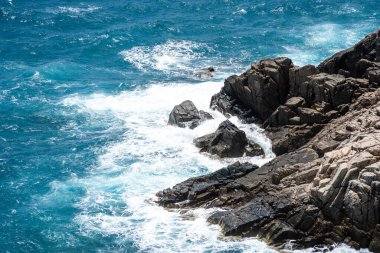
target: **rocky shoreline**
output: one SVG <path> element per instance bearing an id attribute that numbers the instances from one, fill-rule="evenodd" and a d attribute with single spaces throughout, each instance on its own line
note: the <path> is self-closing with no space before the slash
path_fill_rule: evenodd
<path id="1" fill-rule="evenodd" d="M 260 125 L 272 141 L 274 154 L 278 155 L 274 160 L 260 167 L 246 163 L 238 162 L 207 175 L 189 179 L 157 194 L 157 204 L 169 208 L 222 207 L 224 211 L 219 211 L 211 215 L 207 221 L 221 226 L 223 234 L 227 236 L 258 236 L 274 246 L 283 247 L 287 241 L 293 240 L 296 247 L 302 248 L 343 242 L 355 248 L 368 248 L 375 253 L 380 251 L 380 30 L 370 34 L 353 47 L 338 53 L 316 66 L 309 65 L 301 67 L 295 66 L 289 58 L 265 59 L 253 64 L 250 69 L 240 75 L 227 78 L 221 91 L 211 98 L 211 108 L 218 110 L 227 116 L 237 116 L 246 124 L 255 123 Z M 247 144 L 244 133 L 227 122 L 214 133 L 195 142 L 205 151 L 222 157 L 231 156 L 235 157 L 247 152 Z M 184 127 L 185 120 L 192 129 L 209 117 L 188 103 L 172 111 L 169 122 Z M 186 105 L 192 115 L 187 118 Z M 261 155 L 256 146 L 254 155 Z"/>

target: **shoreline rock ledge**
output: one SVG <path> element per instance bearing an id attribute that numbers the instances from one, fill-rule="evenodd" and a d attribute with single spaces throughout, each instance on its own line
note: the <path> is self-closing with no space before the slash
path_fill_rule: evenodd
<path id="1" fill-rule="evenodd" d="M 272 142 L 276 158 L 260 167 L 246 163 L 235 163 L 210 174 L 189 179 L 170 188 L 157 193 L 157 204 L 169 208 L 222 207 L 208 218 L 209 223 L 220 224 L 223 235 L 244 237 L 258 236 L 270 244 L 282 249 L 291 239 L 295 249 L 340 243 L 345 243 L 355 248 L 367 248 L 374 252 L 380 252 L 380 64 L 380 30 L 370 34 L 351 48 L 338 53 L 323 62 L 317 67 L 310 65 L 302 67 L 295 66 L 289 58 L 266 59 L 252 65 L 250 69 L 241 75 L 227 78 L 221 91 L 212 98 L 211 107 L 229 115 L 236 115 L 248 123 L 259 122 Z"/>

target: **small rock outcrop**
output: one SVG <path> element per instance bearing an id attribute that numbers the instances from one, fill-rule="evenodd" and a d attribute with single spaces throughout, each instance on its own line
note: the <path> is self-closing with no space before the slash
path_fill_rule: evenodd
<path id="1" fill-rule="evenodd" d="M 201 152 L 207 152 L 211 154 L 215 154 L 222 158 L 229 157 L 241 157 L 245 152 L 246 154 L 252 156 L 262 155 L 263 153 L 261 147 L 254 143 L 250 143 L 247 138 L 245 132 L 236 127 L 234 124 L 227 120 L 221 123 L 215 133 L 209 134 L 195 139 L 194 144 L 199 148 Z"/>
<path id="2" fill-rule="evenodd" d="M 191 129 L 193 129 L 198 126 L 204 121 L 208 119 L 212 119 L 213 117 L 208 113 L 201 110 L 200 112 L 195 106 L 192 101 L 188 100 L 186 100 L 180 104 L 175 106 L 171 112 L 169 116 L 169 119 L 168 124 L 172 125 L 176 125 L 183 128 L 188 127 Z"/>

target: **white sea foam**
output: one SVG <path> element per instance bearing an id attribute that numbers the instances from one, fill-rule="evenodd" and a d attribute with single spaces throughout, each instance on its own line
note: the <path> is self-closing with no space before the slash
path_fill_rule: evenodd
<path id="1" fill-rule="evenodd" d="M 86 13 L 90 13 L 96 11 L 100 9 L 100 7 L 91 5 L 87 6 L 76 7 L 70 6 L 58 6 L 58 8 L 53 8 L 55 9 L 49 8 L 48 7 L 47 12 L 56 14 L 61 13 L 65 13 L 73 15 L 77 15 Z"/>
<path id="2" fill-rule="evenodd" d="M 287 52 L 280 55 L 284 56 L 289 57 L 295 64 L 301 66 L 309 64 L 317 64 L 319 61 L 318 55 L 316 55 L 313 51 L 309 49 L 308 51 L 298 47 L 290 45 L 283 46 L 283 47 L 286 51 Z"/>
<path id="3" fill-rule="evenodd" d="M 239 249 L 245 252 L 275 252 L 263 243 L 253 238 L 245 240 L 234 238 L 221 239 L 219 227 L 208 225 L 205 218 L 213 211 L 200 209 L 182 214 L 164 209 L 153 203 L 154 193 L 190 177 L 217 170 L 237 159 L 221 159 L 203 154 L 192 144 L 193 138 L 215 131 L 219 123 L 225 119 L 222 114 L 208 110 L 210 97 L 220 89 L 221 82 L 206 82 L 199 84 L 155 85 L 145 90 L 126 92 L 116 96 L 96 95 L 88 97 L 73 97 L 65 99 L 64 104 L 69 106 L 76 105 L 87 112 L 97 114 L 107 114 L 112 113 L 115 117 L 124 121 L 126 132 L 122 141 L 105 147 L 105 153 L 99 157 L 99 166 L 91 172 L 88 177 L 80 179 L 76 177 L 67 184 L 82 185 L 86 190 L 87 194 L 77 206 L 83 210 L 74 220 L 79 224 L 84 235 L 90 236 L 94 234 L 116 235 L 122 240 L 133 240 L 142 251 L 155 252 L 214 252 L 224 250 Z M 187 99 L 192 100 L 199 109 L 209 111 L 215 118 L 193 130 L 180 128 L 167 125 L 168 115 L 173 106 Z M 253 139 L 264 147 L 267 157 L 264 159 L 259 157 L 242 159 L 261 164 L 273 158 L 270 141 L 254 126 L 243 125 L 235 118 L 230 119 L 247 132 L 247 137 Z M 123 204 L 127 207 L 117 208 Z M 131 158 L 134 162 L 127 162 Z"/>
<path id="4" fill-rule="evenodd" d="M 198 43 L 190 41 L 180 41 L 168 40 L 166 43 L 153 46 L 139 46 L 126 50 L 120 52 L 120 54 L 124 59 L 124 60 L 129 62 L 141 70 L 146 71 L 152 69 L 167 72 L 176 72 L 193 71 L 193 61 L 202 57 L 204 53 L 212 51 L 212 48 L 203 43 Z"/>
<path id="5" fill-rule="evenodd" d="M 221 252 L 225 251 L 252 252 L 277 252 L 264 243 L 254 238 L 238 238 L 221 236 L 219 225 L 208 225 L 206 219 L 215 209 L 200 209 L 184 211 L 170 211 L 156 205 L 153 200 L 157 191 L 171 186 L 190 177 L 214 171 L 230 163 L 231 159 L 220 159 L 202 154 L 198 150 L 192 143 L 193 138 L 212 132 L 224 118 L 222 114 L 208 110 L 210 97 L 219 90 L 222 84 L 218 82 L 206 82 L 198 84 L 155 85 L 147 89 L 126 92 L 113 96 L 99 94 L 86 97 L 77 96 L 64 99 L 63 104 L 69 106 L 77 106 L 78 110 L 85 111 L 95 116 L 112 114 L 118 121 L 123 120 L 126 131 L 121 141 L 104 147 L 104 153 L 98 157 L 98 167 L 89 170 L 87 177 L 78 178 L 75 174 L 68 182 L 54 182 L 51 186 L 52 190 L 41 203 L 54 203 L 58 205 L 65 191 L 74 187 L 85 188 L 86 195 L 75 206 L 82 211 L 73 219 L 80 227 L 81 234 L 90 238 L 107 237 L 117 238 L 115 242 L 120 251 L 125 251 L 124 245 L 132 240 L 140 252 Z M 198 108 L 209 112 L 215 117 L 193 130 L 180 128 L 167 125 L 167 118 L 172 107 L 186 99 L 192 100 Z M 261 164 L 273 158 L 270 141 L 255 126 L 243 125 L 235 118 L 230 119 L 247 132 L 247 137 L 254 140 L 264 147 L 267 158 L 238 159 Z M 343 246 L 333 252 L 355 252 L 345 246 Z"/>
<path id="6" fill-rule="evenodd" d="M 306 34 L 307 36 L 305 40 L 306 44 L 312 46 L 318 46 L 326 48 L 330 45 L 331 50 L 336 50 L 337 48 L 341 49 L 349 47 L 353 45 L 357 41 L 359 36 L 354 29 L 346 29 L 340 25 L 332 23 L 324 23 L 326 24 L 321 24 L 313 26 L 309 28 Z"/>
<path id="7" fill-rule="evenodd" d="M 247 11 L 243 8 L 242 8 L 234 12 L 232 13 L 234 14 L 241 14 L 242 15 L 247 14 Z"/>
<path id="8" fill-rule="evenodd" d="M 324 58 L 346 48 L 353 46 L 363 36 L 360 32 L 362 27 L 358 28 L 352 27 L 348 29 L 339 24 L 329 23 L 323 23 L 309 27 L 297 35 L 295 35 L 303 40 L 302 46 L 287 45 L 283 46 L 286 52 L 280 55 L 289 57 L 298 65 L 317 64 L 321 61 L 320 56 L 322 53 Z"/>

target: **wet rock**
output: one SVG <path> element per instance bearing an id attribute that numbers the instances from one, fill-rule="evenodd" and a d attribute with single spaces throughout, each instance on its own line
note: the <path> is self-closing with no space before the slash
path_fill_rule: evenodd
<path id="1" fill-rule="evenodd" d="M 264 152 L 261 146 L 253 142 L 249 141 L 248 145 L 245 148 L 245 154 L 248 156 L 260 156 L 264 155 Z"/>
<path id="2" fill-rule="evenodd" d="M 195 106 L 192 101 L 188 100 L 186 100 L 180 104 L 175 106 L 171 112 L 169 116 L 169 119 L 168 124 L 172 125 L 176 125 L 183 128 L 188 127 L 192 130 L 204 121 L 212 118 L 211 114 L 208 113 L 203 111 L 198 111 L 198 110 Z"/>
<path id="3" fill-rule="evenodd" d="M 195 74 L 196 77 L 203 78 L 210 78 L 214 76 L 215 68 L 211 66 L 210 67 L 203 69 L 196 73 Z"/>
<path id="4" fill-rule="evenodd" d="M 203 151 L 209 152 L 211 154 L 215 154 L 222 158 L 227 157 L 241 157 L 244 153 L 245 147 L 248 143 L 245 133 L 229 121 L 228 120 L 221 123 L 215 133 L 213 134 L 201 137 L 194 140 L 194 143 Z M 202 143 L 205 146 L 201 146 Z"/>
<path id="5" fill-rule="evenodd" d="M 250 155 L 254 155 L 254 156 L 263 154 L 261 147 L 253 143 L 249 143 L 246 137 L 245 132 L 237 128 L 234 124 L 227 120 L 220 124 L 218 128 L 215 133 L 209 134 L 195 139 L 194 144 L 199 148 L 201 152 L 207 152 L 211 154 L 215 154 L 222 158 L 227 157 L 241 157 L 246 151 Z"/>
<path id="6" fill-rule="evenodd" d="M 156 194 L 158 198 L 157 203 L 164 206 L 169 207 L 200 206 L 222 195 L 227 195 L 230 191 L 234 192 L 239 188 L 235 185 L 227 186 L 237 179 L 244 176 L 258 168 L 258 166 L 247 163 L 237 162 L 233 164 L 221 169 L 207 175 L 193 178 L 187 180 L 174 186 L 173 188 L 169 188 L 159 192 Z M 228 198 L 221 199 L 219 205 L 228 204 Z"/>

